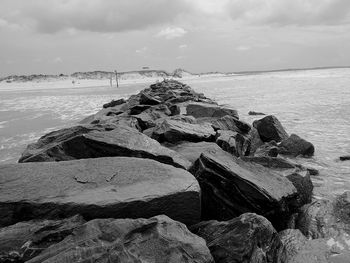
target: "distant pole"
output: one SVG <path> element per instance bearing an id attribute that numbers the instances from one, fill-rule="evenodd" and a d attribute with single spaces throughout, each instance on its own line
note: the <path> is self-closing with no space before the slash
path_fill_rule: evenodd
<path id="1" fill-rule="evenodd" d="M 115 71 L 116 81 L 117 87 L 119 87 L 118 78 L 118 74 L 116 69 Z"/>

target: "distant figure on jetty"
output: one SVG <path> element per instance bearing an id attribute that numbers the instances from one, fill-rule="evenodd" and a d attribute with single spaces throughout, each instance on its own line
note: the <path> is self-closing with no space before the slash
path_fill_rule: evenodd
<path id="1" fill-rule="evenodd" d="M 118 79 L 118 75 L 117 70 L 115 70 L 115 74 L 117 87 L 119 87 Z"/>

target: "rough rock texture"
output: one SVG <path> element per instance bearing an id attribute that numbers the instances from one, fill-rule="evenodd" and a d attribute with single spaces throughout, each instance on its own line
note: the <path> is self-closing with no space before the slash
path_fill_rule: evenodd
<path id="1" fill-rule="evenodd" d="M 147 159 L 119 157 L 76 160 L 64 162 L 49 162 L 0 165 L 0 226 L 6 226 L 17 222 L 39 218 L 55 219 L 80 214 L 86 219 L 114 217 L 119 218 L 127 217 L 133 218 L 154 216 L 160 214 L 165 214 L 174 219 L 189 224 L 198 223 L 200 216 L 200 190 L 196 179 L 187 171 Z"/>
<path id="2" fill-rule="evenodd" d="M 82 226 L 61 242 L 52 246 L 36 257 L 28 262 L 33 263 L 47 262 L 45 263 L 96 262 L 107 263 L 112 262 L 135 263 L 147 263 L 151 262 L 164 263 L 213 263 L 213 259 L 203 239 L 191 233 L 184 225 L 165 216 L 158 216 L 148 219 L 96 219 L 88 222 Z"/>
<path id="3" fill-rule="evenodd" d="M 302 233 L 308 237 L 314 238 L 333 238 L 334 240 L 343 239 L 343 246 L 350 247 L 350 190 L 332 200 L 327 200 L 323 199 L 315 201 L 312 203 L 303 207 L 297 222 L 297 228 L 301 230 Z"/>
<path id="4" fill-rule="evenodd" d="M 175 152 L 162 146 L 156 141 L 132 128 L 124 126 L 118 126 L 110 131 L 102 131 L 79 126 L 69 129 L 65 129 L 53 132 L 40 138 L 36 143 L 29 145 L 18 162 L 37 162 L 60 161 L 91 158 L 115 156 L 123 156 L 145 158 L 153 159 L 163 163 L 170 164 L 176 167 L 189 168 L 190 163 Z"/>
<path id="5" fill-rule="evenodd" d="M 190 170 L 198 180 L 202 190 L 202 217 L 205 219 L 211 219 L 224 220 L 232 218 L 246 212 L 254 212 L 265 216 L 270 220 L 278 227 L 284 223 L 283 219 L 289 216 L 290 205 L 297 199 L 297 190 L 289 180 L 282 176 L 262 166 L 242 161 L 223 151 L 211 150 L 203 153 Z"/>
<path id="6" fill-rule="evenodd" d="M 248 136 L 250 139 L 250 150 L 249 154 L 253 156 L 256 151 L 263 143 L 257 130 L 255 127 L 252 127 L 248 135 Z"/>
<path id="7" fill-rule="evenodd" d="M 350 160 L 350 155 L 344 155 L 346 156 L 341 156 L 340 155 L 339 160 L 344 161 Z"/>
<path id="8" fill-rule="evenodd" d="M 173 114 L 171 112 L 169 109 L 166 105 L 160 104 L 162 105 L 153 106 L 139 114 L 138 115 L 134 115 L 138 120 L 142 128 L 143 129 L 147 129 L 156 126 L 157 120 L 166 118 Z"/>
<path id="9" fill-rule="evenodd" d="M 151 105 L 156 105 L 161 103 L 161 100 L 156 98 L 157 97 L 154 97 L 144 92 L 141 92 L 140 95 L 140 104 Z"/>
<path id="10" fill-rule="evenodd" d="M 350 256 L 349 251 L 342 249 L 334 240 L 320 239 L 308 240 L 299 230 L 295 229 L 287 229 L 279 233 L 279 236 L 282 243 L 282 247 L 281 245 L 276 252 L 277 262 L 290 263 L 346 263 L 350 262 Z"/>
<path id="11" fill-rule="evenodd" d="M 179 144 L 170 146 L 169 148 L 179 153 L 179 154 L 183 156 L 192 163 L 193 163 L 199 158 L 201 154 L 207 150 L 220 150 L 220 148 L 217 144 L 210 142 L 199 142 L 195 143 L 191 142 L 184 142 Z"/>
<path id="12" fill-rule="evenodd" d="M 228 115 L 225 116 L 221 118 L 217 119 L 215 119 L 212 123 L 212 127 L 213 125 L 214 130 L 231 130 L 236 132 L 245 134 L 249 132 L 251 130 L 251 126 L 249 124 L 237 119 L 238 118 Z"/>
<path id="13" fill-rule="evenodd" d="M 24 262 L 38 255 L 45 249 L 54 244 L 58 243 L 80 226 L 84 224 L 85 222 L 81 216 L 75 216 L 70 218 L 61 220 L 35 220 L 17 223 L 17 224 L 0 229 L 0 262 L 5 262 L 6 258 L 11 263 L 11 259 L 17 262 Z M 15 254 L 18 257 L 14 257 Z"/>
<path id="14" fill-rule="evenodd" d="M 245 136 L 236 132 L 229 130 L 218 130 L 216 136 L 216 143 L 225 151 L 232 154 L 233 155 L 238 157 L 240 156 L 244 156 L 249 154 L 250 146 L 250 139 Z"/>
<path id="15" fill-rule="evenodd" d="M 273 115 L 269 115 L 259 120 L 257 120 L 253 122 L 253 126 L 258 130 L 260 137 L 263 142 L 268 142 L 273 140 L 277 142 L 280 142 L 288 138 L 288 135 L 277 118 Z"/>
<path id="16" fill-rule="evenodd" d="M 277 157 L 279 152 L 279 148 L 277 147 L 277 143 L 274 141 L 270 141 L 272 142 L 265 143 L 257 148 L 254 153 L 254 156 L 259 157 Z"/>
<path id="17" fill-rule="evenodd" d="M 264 113 L 252 111 L 250 111 L 249 110 L 248 115 L 267 115 Z"/>
<path id="18" fill-rule="evenodd" d="M 126 103 L 126 100 L 122 98 L 123 99 L 113 100 L 110 102 L 103 105 L 103 108 L 115 107 L 116 106 Z"/>
<path id="19" fill-rule="evenodd" d="M 288 175 L 287 174 L 287 179 L 291 181 L 297 190 L 298 192 L 298 197 L 296 205 L 298 207 L 300 207 L 306 204 L 311 203 L 312 199 L 313 189 L 313 184 L 309 173 L 299 173 L 295 172 Z"/>
<path id="20" fill-rule="evenodd" d="M 209 117 L 213 117 L 220 118 L 225 116 L 228 115 L 235 117 L 236 119 L 240 119 L 239 118 L 237 110 L 232 109 L 212 104 L 202 103 L 187 103 L 189 104 L 185 104 L 186 112 L 187 115 L 190 115 L 196 118 Z"/>
<path id="21" fill-rule="evenodd" d="M 304 156 L 313 156 L 315 150 L 313 144 L 301 138 L 298 135 L 294 134 L 290 134 L 292 135 L 288 138 L 282 141 L 279 145 L 279 153 L 281 154 L 295 156 L 301 155 Z"/>
<path id="22" fill-rule="evenodd" d="M 164 142 L 164 141 L 172 143 L 183 141 L 199 142 L 200 141 L 213 141 L 215 136 L 215 132 L 210 124 L 194 124 L 168 119 L 162 122 L 155 127 L 153 133 L 152 137 L 160 142 Z"/>
<path id="23" fill-rule="evenodd" d="M 264 156 L 260 157 L 250 156 L 243 156 L 245 157 L 241 157 L 241 159 L 247 162 L 251 162 L 259 164 L 268 168 L 277 169 L 296 169 L 297 167 L 296 165 L 282 158 L 276 157 L 270 157 Z"/>
<path id="24" fill-rule="evenodd" d="M 275 262 L 274 252 L 279 246 L 280 242 L 276 231 L 270 222 L 265 218 L 253 213 L 246 213 L 238 217 L 224 222 L 212 221 L 202 222 L 191 227 L 192 231 L 205 239 L 216 263 L 250 263 Z"/>

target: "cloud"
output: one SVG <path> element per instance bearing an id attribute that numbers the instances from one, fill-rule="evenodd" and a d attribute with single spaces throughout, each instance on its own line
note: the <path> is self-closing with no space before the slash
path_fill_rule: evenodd
<path id="1" fill-rule="evenodd" d="M 183 45 L 179 45 L 179 47 L 180 49 L 184 49 L 188 47 L 187 44 L 181 44 Z"/>
<path id="2" fill-rule="evenodd" d="M 232 0 L 227 4 L 227 8 L 232 19 L 238 21 L 249 24 L 254 24 L 263 25 L 263 24 L 280 26 L 293 25 L 301 26 L 310 25 L 333 25 L 346 24 L 350 23 L 350 0 L 270 0 L 266 1 L 256 0 Z"/>
<path id="3" fill-rule="evenodd" d="M 180 27 L 167 27 L 159 32 L 156 36 L 159 37 L 163 37 L 167 39 L 172 39 L 182 37 L 188 32 L 186 30 Z"/>
<path id="4" fill-rule="evenodd" d="M 62 63 L 63 61 L 61 57 L 57 57 L 53 59 L 53 63 Z"/>
<path id="5" fill-rule="evenodd" d="M 170 0 L 92 0 L 87 1 L 85 0 L 37 0 L 33 1 L 21 0 L 2 0 L 6 8 L 0 12 L 0 18 L 4 17 L 10 20 L 14 23 L 23 24 L 30 24 L 40 32 L 53 33 L 67 29 L 72 29 L 96 32 L 118 32 L 132 30 L 144 29 L 153 25 L 160 25 L 173 22 L 179 16 L 184 13 L 189 12 L 193 7 L 188 0 L 180 0 L 176 1 Z M 9 13 L 10 11 L 16 10 L 16 12 Z"/>
<path id="6" fill-rule="evenodd" d="M 242 45 L 235 48 L 237 49 L 235 50 L 240 51 L 246 51 L 251 49 L 251 47 L 249 46 L 244 46 Z"/>
<path id="7" fill-rule="evenodd" d="M 147 47 L 143 47 L 143 48 L 135 50 L 136 53 L 144 53 L 149 49 Z"/>

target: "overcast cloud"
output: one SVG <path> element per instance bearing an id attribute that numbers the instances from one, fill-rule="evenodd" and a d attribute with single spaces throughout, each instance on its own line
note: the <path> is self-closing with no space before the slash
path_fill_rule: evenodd
<path id="1" fill-rule="evenodd" d="M 0 0 L 0 75 L 17 74 L 70 72 L 96 69 L 109 70 L 117 67 L 120 71 L 138 69 L 143 66 L 160 69 L 171 70 L 180 66 L 194 72 L 206 71 L 230 71 L 267 69 L 291 67 L 338 66 L 350 65 L 350 49 L 347 44 L 350 40 L 350 0 L 344 0 L 32 0 Z"/>

